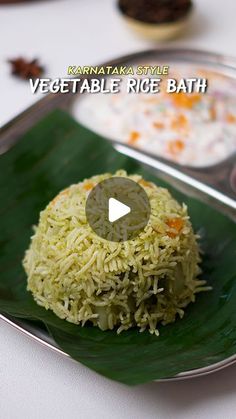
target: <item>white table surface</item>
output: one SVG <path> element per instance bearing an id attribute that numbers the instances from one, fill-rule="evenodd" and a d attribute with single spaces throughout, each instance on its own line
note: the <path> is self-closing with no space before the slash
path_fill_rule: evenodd
<path id="1" fill-rule="evenodd" d="M 94 373 L 73 360 L 65 358 L 45 348 L 24 336 L 8 325 L 1 321 L 0 326 L 0 419 L 89 418 L 107 419 L 114 418 L 134 419 L 153 418 L 174 419 L 221 418 L 234 419 L 236 415 L 236 365 L 207 377 L 175 383 L 152 383 L 133 388 L 112 382 Z M 22 55 L 30 58 L 39 57 L 47 69 L 47 76 L 52 77 L 64 76 L 68 65 L 87 65 L 96 64 L 113 57 L 155 46 L 156 45 L 138 38 L 129 32 L 116 12 L 114 0 L 47 0 L 22 5 L 0 6 L 0 127 L 39 98 L 30 93 L 28 83 L 14 78 L 10 74 L 7 60 Z M 195 0 L 196 7 L 190 31 L 183 37 L 169 44 L 203 49 L 232 55 L 236 55 L 235 44 L 236 35 L 235 12 L 235 1 Z"/>

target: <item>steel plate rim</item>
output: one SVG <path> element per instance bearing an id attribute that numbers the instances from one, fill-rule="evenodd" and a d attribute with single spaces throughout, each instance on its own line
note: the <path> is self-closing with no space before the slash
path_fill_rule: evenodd
<path id="1" fill-rule="evenodd" d="M 128 61 L 133 61 L 144 58 L 149 55 L 158 53 L 162 55 L 167 54 L 183 54 L 183 61 L 188 56 L 194 59 L 200 58 L 210 65 L 221 66 L 223 72 L 223 66 L 226 69 L 236 71 L 236 59 L 235 57 L 205 50 L 187 48 L 162 47 L 139 51 L 129 54 L 125 54 L 117 58 L 111 59 L 99 65 L 111 65 L 115 66 Z M 3 147 L 6 134 L 6 146 L 8 142 L 8 133 L 13 136 L 16 135 L 14 124 L 20 125 L 20 131 L 24 123 L 28 118 L 33 112 L 32 122 L 37 123 L 39 119 L 55 108 L 62 104 L 66 105 L 67 101 L 65 97 L 63 103 L 63 95 L 56 95 L 51 93 L 40 99 L 10 120 L 0 128 L 0 141 L 3 135 Z M 236 354 L 235 354 L 216 363 L 204 367 L 182 372 L 172 377 L 154 380 L 156 382 L 171 382 L 195 378 L 205 376 L 221 370 L 236 363 Z M 68 354 L 53 344 L 48 342 L 27 329 L 17 323 L 17 317 L 14 321 L 0 313 L 0 319 L 29 338 L 57 353 L 73 360 Z M 33 125 L 30 125 L 26 128 L 30 129 Z M 23 318 L 18 320 L 24 322 Z"/>
<path id="2" fill-rule="evenodd" d="M 156 379 L 155 378 L 154 382 L 169 382 L 180 381 L 195 378 L 202 377 L 219 371 L 236 363 L 236 354 L 228 357 L 223 360 L 208 366 L 182 372 L 172 377 Z M 34 334 L 28 330 L 16 323 L 5 315 L 0 314 L 0 320 L 2 320 L 9 325 L 15 329 L 19 332 L 31 339 L 43 346 L 58 354 L 70 359 L 76 362 L 71 356 L 53 344 L 46 341 L 42 338 Z"/>

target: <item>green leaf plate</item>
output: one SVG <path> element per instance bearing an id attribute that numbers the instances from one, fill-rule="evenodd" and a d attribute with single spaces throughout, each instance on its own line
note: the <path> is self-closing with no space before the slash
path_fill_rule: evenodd
<path id="1" fill-rule="evenodd" d="M 131 385 L 143 383 L 151 380 L 173 377 L 180 373 L 209 366 L 224 360 L 236 354 L 236 224 L 224 215 L 208 206 L 177 191 L 154 176 L 138 162 L 115 151 L 112 145 L 101 137 L 79 125 L 68 114 L 55 110 L 32 129 L 10 150 L 0 157 L 0 310 L 4 315 L 42 324 L 47 330 L 61 349 L 72 357 L 106 377 Z M 178 200 L 187 204 L 194 227 L 201 235 L 201 245 L 204 251 L 203 265 L 203 277 L 213 287 L 213 291 L 200 294 L 195 304 L 189 306 L 183 319 L 175 323 L 161 328 L 159 337 L 151 336 L 148 332 L 140 333 L 135 329 L 117 335 L 115 331 L 104 332 L 94 327 L 80 327 L 59 319 L 53 313 L 38 306 L 26 290 L 26 277 L 22 267 L 22 259 L 32 233 L 32 225 L 38 222 L 39 212 L 61 189 L 86 177 L 105 172 L 114 172 L 121 167 L 131 173 L 139 173 L 158 184 L 167 186 Z"/>

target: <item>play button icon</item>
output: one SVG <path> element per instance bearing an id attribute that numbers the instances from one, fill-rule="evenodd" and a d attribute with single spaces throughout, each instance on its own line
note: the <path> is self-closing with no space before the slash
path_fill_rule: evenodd
<path id="1" fill-rule="evenodd" d="M 109 205 L 108 216 L 109 222 L 114 222 L 118 220 L 126 215 L 130 213 L 131 209 L 126 205 L 114 198 L 110 198 L 109 201 Z"/>
<path id="2" fill-rule="evenodd" d="M 86 217 L 89 224 L 93 231 L 100 237 L 109 241 L 119 242 L 133 239 L 144 229 L 148 222 L 150 214 L 150 205 L 148 197 L 141 185 L 128 178 L 122 177 L 112 177 L 97 184 L 90 192 L 86 202 Z"/>

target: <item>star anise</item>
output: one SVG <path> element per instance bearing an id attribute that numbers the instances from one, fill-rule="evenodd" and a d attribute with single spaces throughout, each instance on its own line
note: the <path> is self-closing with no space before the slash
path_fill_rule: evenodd
<path id="1" fill-rule="evenodd" d="M 30 61 L 28 61 L 21 57 L 18 57 L 20 58 L 9 60 L 9 62 L 12 67 L 12 74 L 13 74 L 23 79 L 37 78 L 41 76 L 44 71 L 44 68 L 39 64 L 38 59 L 34 59 Z"/>

